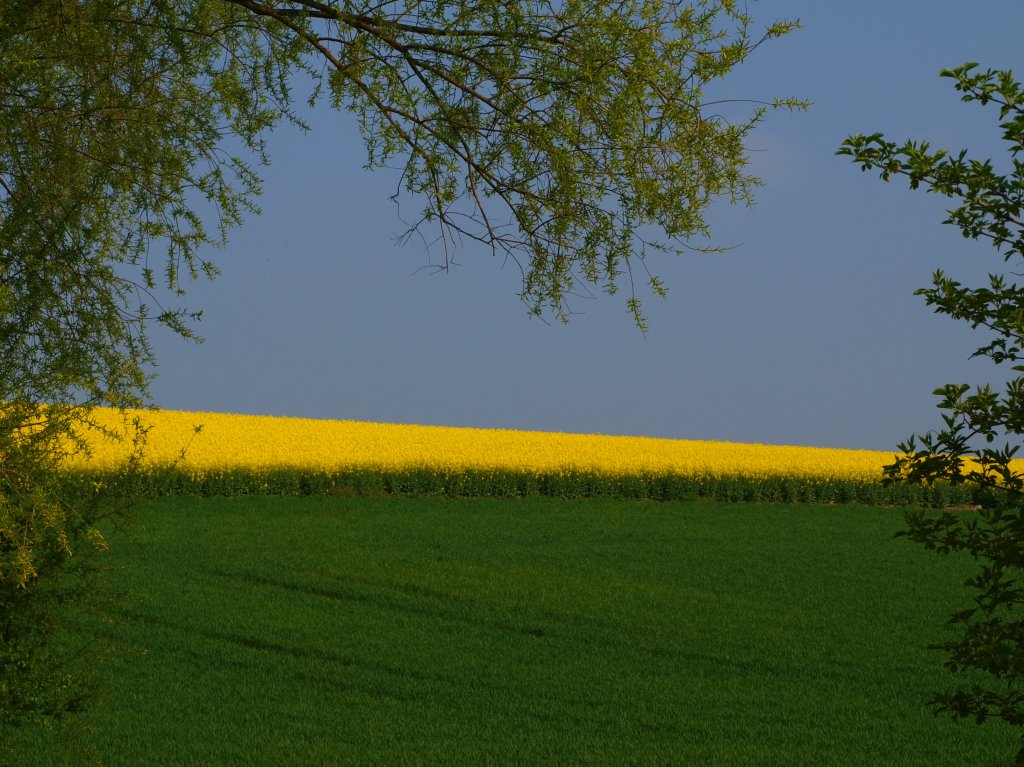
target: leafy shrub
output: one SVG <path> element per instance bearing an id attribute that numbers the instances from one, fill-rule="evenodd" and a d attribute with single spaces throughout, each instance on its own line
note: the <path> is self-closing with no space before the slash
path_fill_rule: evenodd
<path id="1" fill-rule="evenodd" d="M 982 671 L 989 683 L 962 682 L 951 692 L 938 692 L 931 701 L 938 711 L 980 722 L 994 717 L 1024 727 L 1024 478 L 1013 461 L 1024 435 L 1024 332 L 1024 290 L 1000 273 L 989 273 L 988 286 L 966 287 L 938 270 L 934 274 L 932 287 L 917 291 L 935 311 L 966 322 L 989 335 L 972 356 L 988 358 L 997 365 L 1008 363 L 1018 375 L 1007 382 L 1001 394 L 988 385 L 949 384 L 936 390 L 945 426 L 936 432 L 910 438 L 901 445 L 902 454 L 886 471 L 890 483 L 925 487 L 945 496 L 951 488 L 971 487 L 972 501 L 983 508 L 976 513 L 930 516 L 914 510 L 908 514 L 906 536 L 938 552 L 966 551 L 979 562 L 980 570 L 967 584 L 976 590 L 975 607 L 955 613 L 949 621 L 963 631 L 958 639 L 933 645 L 949 654 L 945 665 L 953 672 Z M 920 187 L 957 201 L 943 222 L 958 227 L 965 238 L 989 242 L 1017 276 L 1024 256 L 1024 163 L 1024 89 L 1010 71 L 975 71 L 978 64 L 971 63 L 941 73 L 952 80 L 963 101 L 996 107 L 1008 154 L 1008 173 L 1000 175 L 992 161 L 969 158 L 968 152 L 933 151 L 926 142 L 907 142 L 901 146 L 885 140 L 881 134 L 851 136 L 839 150 L 866 169 L 878 169 L 883 180 L 904 175 L 913 190 Z M 1016 755 L 1016 763 L 1024 766 L 1024 746 Z"/>
<path id="2" fill-rule="evenodd" d="M 104 607 L 106 595 L 97 577 L 99 556 L 107 547 L 98 525 L 104 520 L 122 517 L 126 506 L 97 479 L 70 483 L 58 465 L 70 424 L 83 420 L 84 410 L 9 404 L 0 414 L 0 750 L 12 728 L 30 723 L 59 721 L 81 710 L 96 692 L 95 664 L 103 647 L 74 645 L 62 640 L 60 629 L 69 608 L 95 611 Z M 133 472 L 123 469 L 118 483 L 126 487 Z"/>

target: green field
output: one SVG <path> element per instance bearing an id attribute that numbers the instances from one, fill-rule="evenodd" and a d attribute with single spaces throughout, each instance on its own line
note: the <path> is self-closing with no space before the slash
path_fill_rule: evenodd
<path id="1" fill-rule="evenodd" d="M 997 722 L 980 726 L 933 717 L 924 702 L 932 691 L 951 683 L 940 654 L 923 648 L 945 636 L 944 617 L 971 599 L 962 582 L 972 570 L 970 560 L 941 558 L 892 535 L 903 524 L 901 511 L 876 507 L 533 499 L 450 499 L 393 497 L 159 499 L 138 508 L 138 526 L 114 538 L 112 581 L 132 593 L 112 625 L 83 623 L 80 630 L 114 638 L 124 651 L 112 657 L 109 688 L 71 737 L 29 731 L 19 743 L 16 763 L 25 767 L 92 764 L 116 766 L 426 764 L 475 765 L 967 765 L 1004 765 L 1016 749 L 1015 732 Z"/>

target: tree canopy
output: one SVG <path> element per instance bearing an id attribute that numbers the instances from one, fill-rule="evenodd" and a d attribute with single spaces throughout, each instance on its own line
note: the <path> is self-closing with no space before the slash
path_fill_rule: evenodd
<path id="1" fill-rule="evenodd" d="M 702 101 L 707 84 L 725 75 L 764 40 L 786 34 L 794 24 L 781 21 L 755 33 L 749 16 L 733 3 L 632 0 L 624 2 L 450 2 L 386 3 L 369 9 L 350 4 L 303 1 L 279 4 L 230 1 L 286 28 L 329 70 L 323 81 L 332 105 L 355 112 L 367 143 L 370 167 L 398 160 L 405 190 L 427 201 L 417 226 L 429 224 L 447 255 L 461 237 L 477 241 L 516 262 L 523 270 L 523 297 L 537 314 L 547 310 L 565 319 L 568 295 L 586 283 L 614 292 L 624 271 L 630 280 L 630 309 L 641 319 L 632 273 L 635 264 L 656 294 L 663 286 L 642 267 L 646 255 L 708 231 L 702 213 L 712 199 L 748 200 L 755 180 L 744 173 L 746 135 L 763 113 L 763 106 L 732 124 Z M 772 102 L 795 107 L 793 99 Z"/>
<path id="2" fill-rule="evenodd" d="M 139 372 L 124 360 L 146 358 L 145 321 L 148 316 L 186 333 L 188 313 L 180 307 L 154 306 L 158 282 L 178 292 L 196 272 L 215 273 L 206 245 L 219 244 L 255 205 L 267 132 L 282 119 L 292 119 L 292 85 L 301 73 L 313 79 L 311 99 L 357 115 L 372 166 L 400 166 L 403 188 L 424 202 L 416 228 L 449 252 L 463 238 L 475 240 L 521 265 L 523 298 L 534 312 L 567 317 L 571 292 L 589 284 L 614 293 L 626 273 L 630 307 L 641 322 L 636 273 L 658 294 L 664 287 L 645 267 L 648 252 L 684 247 L 688 239 L 709 234 L 702 214 L 713 199 L 748 200 L 756 180 L 745 173 L 745 138 L 765 109 L 759 105 L 738 122 L 730 122 L 701 100 L 707 84 L 725 75 L 763 41 L 787 33 L 794 23 L 780 21 L 755 33 L 752 20 L 732 2 L 684 3 L 646 0 L 619 3 L 506 1 L 393 3 L 118 0 L 5 2 L 0 23 L 0 307 L 0 341 L 6 358 L 32 359 L 19 383 L 42 392 L 40 381 L 65 383 L 100 397 L 139 387 Z M 228 153 L 240 143 L 249 155 Z"/>

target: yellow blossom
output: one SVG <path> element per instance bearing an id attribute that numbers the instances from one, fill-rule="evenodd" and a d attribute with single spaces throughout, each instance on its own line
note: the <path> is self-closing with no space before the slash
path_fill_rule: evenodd
<path id="1" fill-rule="evenodd" d="M 127 426 L 136 415 L 148 429 L 142 466 L 175 465 L 196 476 L 212 469 L 253 469 L 294 468 L 323 470 L 432 468 L 445 471 L 474 470 L 522 470 L 539 472 L 590 471 L 612 474 L 769 477 L 784 476 L 870 481 L 880 479 L 883 465 L 893 462 L 893 453 L 876 451 L 513 430 L 391 424 L 163 410 L 129 412 L 126 417 L 113 410 L 97 410 L 94 417 L 102 425 L 129 438 L 119 443 L 94 431 L 86 437 L 93 447 L 91 456 L 77 455 L 68 460 L 75 467 L 113 468 L 127 459 L 132 445 Z"/>

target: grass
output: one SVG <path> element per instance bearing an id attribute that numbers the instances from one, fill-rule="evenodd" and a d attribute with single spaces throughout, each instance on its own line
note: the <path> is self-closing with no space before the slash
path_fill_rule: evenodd
<path id="1" fill-rule="evenodd" d="M 971 571 L 970 560 L 941 558 L 891 535 L 903 523 L 900 511 L 878 507 L 637 502 L 606 500 L 321 497 L 171 498 L 148 502 L 138 511 L 139 526 L 115 538 L 113 583 L 130 590 L 131 599 L 110 624 L 80 625 L 81 632 L 102 634 L 126 649 L 111 659 L 112 679 L 104 699 L 87 714 L 71 738 L 30 730 L 19 743 L 18 765 L 268 765 L 684 765 L 991 765 L 1006 763 L 1016 748 L 1015 733 L 998 722 L 979 726 L 933 717 L 924 704 L 930 693 L 951 683 L 930 643 L 944 637 L 944 617 L 970 599 L 961 583 Z"/>

